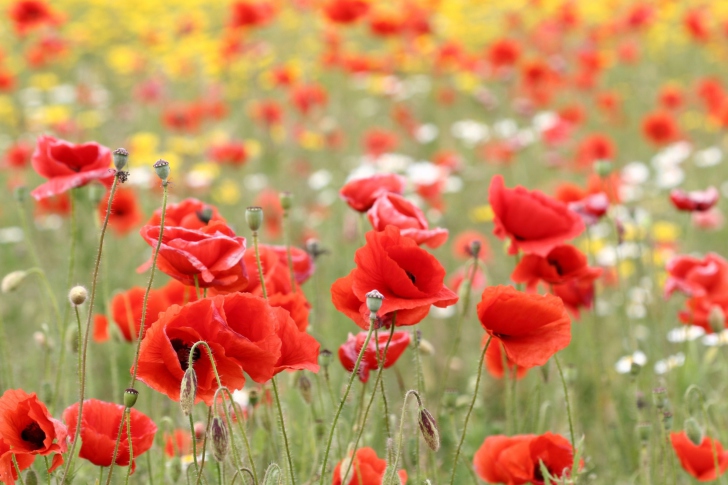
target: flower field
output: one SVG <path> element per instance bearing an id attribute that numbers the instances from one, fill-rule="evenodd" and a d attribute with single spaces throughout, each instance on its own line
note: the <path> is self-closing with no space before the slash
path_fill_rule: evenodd
<path id="1" fill-rule="evenodd" d="M 0 483 L 338 485 L 572 484 L 667 485 L 728 482 L 728 246 L 725 225 L 728 136 L 728 3 L 718 0 L 602 0 L 253 0 L 140 2 L 133 0 L 0 0 L 0 405 Z"/>

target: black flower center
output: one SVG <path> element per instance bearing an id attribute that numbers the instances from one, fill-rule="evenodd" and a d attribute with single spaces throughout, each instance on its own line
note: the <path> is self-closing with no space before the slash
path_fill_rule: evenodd
<path id="1" fill-rule="evenodd" d="M 33 451 L 44 447 L 44 442 L 46 438 L 46 435 L 37 422 L 33 421 L 25 427 L 21 433 L 21 437 L 24 442 L 30 443 L 33 447 Z"/>
<path id="2" fill-rule="evenodd" d="M 192 346 L 186 343 L 180 339 L 172 339 L 171 343 L 175 351 L 182 370 L 187 371 L 189 364 L 189 357 Z M 201 351 L 198 346 L 195 350 L 193 357 L 193 363 L 199 359 L 201 355 Z"/>
<path id="3" fill-rule="evenodd" d="M 416 284 L 416 279 L 414 275 L 408 271 L 406 271 L 406 274 L 410 280 L 413 284 Z"/>

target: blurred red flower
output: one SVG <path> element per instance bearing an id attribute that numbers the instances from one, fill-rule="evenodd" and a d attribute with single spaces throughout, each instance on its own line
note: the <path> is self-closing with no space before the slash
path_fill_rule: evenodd
<path id="1" fill-rule="evenodd" d="M 382 231 L 390 224 L 400 229 L 401 235 L 412 238 L 419 245 L 426 245 L 432 248 L 437 248 L 446 242 L 449 230 L 441 228 L 430 229 L 424 214 L 419 208 L 401 196 L 393 193 L 387 193 L 377 198 L 373 205 L 366 214 L 375 231 Z"/>
<path id="2" fill-rule="evenodd" d="M 602 273 L 601 268 L 588 267 L 586 256 L 574 246 L 568 245 L 554 247 L 545 257 L 532 254 L 524 255 L 513 271 L 511 278 L 515 283 L 526 283 L 528 291 L 534 291 L 539 281 L 552 285 L 561 284 L 574 279 L 583 279 L 594 280 Z"/>
<path id="3" fill-rule="evenodd" d="M 323 7 L 323 12 L 326 18 L 332 22 L 342 24 L 347 24 L 355 22 L 367 14 L 369 10 L 369 4 L 363 0 L 328 0 Z"/>
<path id="4" fill-rule="evenodd" d="M 383 482 L 387 463 L 385 459 L 380 459 L 372 448 L 366 447 L 357 450 L 355 455 L 351 464 L 350 479 L 346 484 L 342 482 L 341 474 L 346 472 L 349 464 L 349 460 L 344 460 L 338 463 L 334 470 L 332 485 L 379 485 Z M 406 485 L 408 476 L 406 470 L 399 470 L 398 474 L 401 485 Z"/>
<path id="5" fill-rule="evenodd" d="M 132 189 L 122 188 L 118 188 L 115 193 L 114 198 L 112 202 L 109 220 L 109 224 L 114 231 L 120 235 L 125 235 L 139 225 L 142 219 L 142 214 L 137 199 L 136 192 Z M 105 219 L 110 192 L 108 191 L 97 207 L 98 216 L 101 222 Z"/>
<path id="6" fill-rule="evenodd" d="M 35 393 L 28 394 L 23 389 L 7 389 L 0 398 L 0 436 L 18 457 L 22 454 L 47 456 L 54 455 L 49 470 L 53 471 L 64 462 L 62 454 L 66 452 L 68 431 L 65 425 L 52 417 L 45 406 L 37 397 Z"/>
<path id="7" fill-rule="evenodd" d="M 678 255 L 669 261 L 666 268 L 668 275 L 664 290 L 666 298 L 676 291 L 680 291 L 691 297 L 706 297 L 712 299 L 728 297 L 728 261 L 715 253 L 709 253 L 702 258 L 686 255 Z"/>
<path id="8" fill-rule="evenodd" d="M 722 445 L 718 440 L 704 436 L 700 444 L 693 443 L 687 435 L 685 431 L 680 432 L 672 432 L 670 435 L 671 444 L 684 470 L 699 481 L 714 481 L 728 469 L 728 451 L 724 450 Z M 718 465 L 718 470 L 716 470 L 716 460 Z"/>
<path id="9" fill-rule="evenodd" d="M 235 166 L 240 166 L 244 165 L 248 158 L 248 155 L 244 143 L 240 142 L 230 142 L 226 143 L 213 145 L 208 152 L 208 156 L 214 161 L 221 164 L 225 164 Z"/>
<path id="10" fill-rule="evenodd" d="M 376 289 L 384 295 L 383 303 L 378 315 L 379 323 L 387 326 L 391 325 L 392 315 L 397 311 L 396 326 L 414 325 L 423 319 L 428 313 L 431 305 L 445 307 L 456 304 L 458 296 L 444 285 L 445 270 L 436 258 L 423 249 L 419 248 L 415 241 L 400 234 L 399 229 L 394 226 L 387 226 L 383 232 L 371 231 L 367 233 L 365 246 L 356 251 L 355 260 L 357 267 L 346 276 L 337 280 L 331 287 L 332 300 L 336 308 L 353 320 L 356 324 L 365 329 L 369 329 L 369 313 L 366 303 L 366 293 Z"/>
<path id="11" fill-rule="evenodd" d="M 65 192 L 73 188 L 82 186 L 94 180 L 98 180 L 107 185 L 111 184 L 114 175 L 110 167 L 112 160 L 110 149 L 93 142 L 77 145 L 45 135 L 40 135 L 31 161 L 36 173 L 50 180 L 31 191 L 31 195 L 38 200 Z"/>
<path id="12" fill-rule="evenodd" d="M 551 295 L 542 296 L 520 292 L 513 287 L 500 285 L 486 288 L 477 307 L 477 313 L 482 326 L 492 338 L 491 345 L 498 345 L 502 343 L 509 360 L 520 367 L 528 368 L 545 364 L 554 354 L 568 345 L 571 339 L 571 323 L 561 299 Z"/>
<path id="13" fill-rule="evenodd" d="M 10 5 L 8 12 L 8 17 L 11 21 L 18 35 L 24 35 L 28 32 L 44 24 L 54 25 L 60 22 L 60 17 L 52 11 L 47 3 L 39 0 L 19 0 Z"/>
<path id="14" fill-rule="evenodd" d="M 204 203 L 194 198 L 187 198 L 175 204 L 168 204 L 165 213 L 165 229 L 168 227 L 181 227 L 196 230 L 205 227 L 208 223 L 215 222 L 226 223 L 225 219 L 220 215 L 218 209 L 213 205 Z M 161 208 L 158 208 L 145 225 L 158 226 L 161 224 Z"/>
<path id="15" fill-rule="evenodd" d="M 269 22 L 273 17 L 275 12 L 272 4 L 264 2 L 236 1 L 229 7 L 231 8 L 229 26 L 234 29 L 240 28 L 257 27 L 261 26 Z"/>
<path id="16" fill-rule="evenodd" d="M 377 198 L 388 193 L 403 194 L 406 182 L 403 177 L 395 174 L 377 174 L 367 177 L 354 179 L 346 183 L 341 189 L 339 193 L 340 197 L 354 210 L 360 212 L 367 212 L 374 204 Z"/>
<path id="17" fill-rule="evenodd" d="M 365 151 L 369 156 L 375 159 L 386 153 L 390 152 L 395 149 L 398 143 L 396 135 L 388 130 L 374 128 L 367 131 L 363 136 L 363 143 Z"/>
<path id="18" fill-rule="evenodd" d="M 519 43 L 514 40 L 505 38 L 497 40 L 488 47 L 486 55 L 488 60 L 495 69 L 513 66 L 518 60 L 521 54 L 521 48 Z"/>
<path id="19" fill-rule="evenodd" d="M 69 192 L 65 192 L 60 194 L 40 199 L 36 201 L 35 210 L 34 212 L 36 216 L 40 215 L 55 214 L 64 216 L 70 214 L 71 206 Z"/>
<path id="20" fill-rule="evenodd" d="M 719 191 L 712 186 L 703 191 L 695 191 L 687 192 L 680 189 L 675 189 L 670 192 L 670 200 L 677 209 L 682 211 L 699 212 L 704 212 L 710 209 L 717 204 L 719 197 Z"/>
<path id="21" fill-rule="evenodd" d="M 9 147 L 5 152 L 4 159 L 4 165 L 8 167 L 19 169 L 25 168 L 31 160 L 31 156 L 33 152 L 33 148 L 31 145 L 21 142 L 17 142 Z"/>
<path id="22" fill-rule="evenodd" d="M 501 239 L 507 237 L 511 239 L 509 254 L 516 254 L 519 249 L 525 252 L 544 256 L 556 246 L 581 234 L 585 227 L 581 218 L 564 204 L 538 191 L 530 191 L 520 186 L 513 189 L 505 188 L 502 175 L 495 175 L 492 180 L 489 191 L 489 200 L 494 213 L 494 234 Z"/>
<path id="23" fill-rule="evenodd" d="M 477 242 L 480 246 L 479 259 L 487 262 L 491 257 L 491 252 L 489 243 L 485 235 L 475 230 L 465 230 L 456 235 L 452 244 L 452 250 L 453 254 L 456 258 L 464 260 L 472 258 L 473 256 L 471 249 L 473 242 Z"/>
<path id="24" fill-rule="evenodd" d="M 85 459 L 98 466 L 107 467 L 111 465 L 119 427 L 125 409 L 123 405 L 92 399 L 84 400 L 82 414 L 80 435 L 81 443 L 79 457 Z M 132 448 L 133 456 L 132 461 L 147 451 L 152 447 L 157 429 L 156 424 L 147 416 L 133 407 L 130 411 Z M 129 441 L 126 431 L 122 431 L 118 449 L 114 464 L 120 466 L 128 466 L 130 461 L 129 450 Z M 63 419 L 68 424 L 71 438 L 75 436 L 78 414 L 79 402 L 68 407 L 63 413 Z M 132 472 L 136 466 L 132 462 Z"/>
<path id="25" fill-rule="evenodd" d="M 684 95 L 682 89 L 674 85 L 668 84 L 661 88 L 658 94 L 658 101 L 665 109 L 672 110 L 680 109 L 684 102 Z"/>
<path id="26" fill-rule="evenodd" d="M 342 365 L 347 371 L 352 372 L 355 366 L 356 361 L 366 339 L 367 332 L 359 332 L 357 335 L 349 334 L 346 342 L 339 347 L 338 353 L 339 359 Z M 406 331 L 395 331 L 387 351 L 386 358 L 384 362 L 384 368 L 388 368 L 395 364 L 399 358 L 406 349 L 410 341 L 410 333 Z M 370 372 L 379 368 L 377 352 L 377 342 L 372 338 L 367 346 L 359 368 L 358 377 L 363 383 L 368 381 Z M 380 333 L 378 337 L 379 356 L 380 360 L 384 355 L 384 349 L 390 335 Z"/>
<path id="27" fill-rule="evenodd" d="M 248 275 L 242 260 L 245 250 L 245 238 L 237 236 L 228 226 L 221 222 L 213 222 L 197 230 L 193 230 L 180 227 L 165 227 L 163 241 L 160 247 L 157 262 L 158 269 L 188 286 L 195 286 L 195 282 L 201 288 L 214 288 L 220 292 L 240 291 L 248 285 Z M 140 232 L 143 238 L 152 248 L 156 248 L 160 230 L 160 226 L 145 225 Z M 147 269 L 146 263 L 137 270 Z"/>
<path id="28" fill-rule="evenodd" d="M 576 160 L 578 166 L 582 168 L 592 168 L 594 162 L 601 161 L 611 161 L 615 159 L 616 153 L 615 145 L 609 136 L 601 133 L 595 133 L 584 138 L 577 147 Z"/>
<path id="29" fill-rule="evenodd" d="M 544 478 L 541 474 L 540 462 L 546 467 L 551 475 L 558 478 L 569 476 L 574 463 L 574 454 L 573 447 L 566 438 L 548 432 L 542 435 L 518 435 L 510 437 L 502 435 L 488 436 L 475 454 L 473 461 L 476 474 L 483 480 L 489 483 L 506 483 L 510 485 L 523 485 L 527 484 L 544 485 Z"/>
<path id="30" fill-rule="evenodd" d="M 670 112 L 662 111 L 656 111 L 645 116 L 642 122 L 642 132 L 646 139 L 657 146 L 663 146 L 675 141 L 680 138 L 680 130 L 674 117 Z"/>

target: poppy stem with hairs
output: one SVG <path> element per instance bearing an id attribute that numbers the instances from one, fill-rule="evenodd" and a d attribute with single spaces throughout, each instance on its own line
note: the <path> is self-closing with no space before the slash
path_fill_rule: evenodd
<path id="1" fill-rule="evenodd" d="M 235 404 L 228 388 L 220 385 L 219 380 L 218 383 L 219 386 L 214 395 L 213 400 L 213 406 L 216 406 L 216 412 L 218 412 L 217 404 L 218 398 L 218 394 L 222 391 L 222 405 L 225 416 L 226 425 L 232 435 L 232 420 L 230 419 L 228 407 L 225 402 L 225 398 L 224 393 L 227 392 L 230 400 L 230 403 L 233 407 Z M 233 450 L 233 459 L 235 468 L 242 468 L 243 465 L 234 439 L 230 440 Z M 209 353 L 209 346 L 208 351 Z"/>
<path id="2" fill-rule="evenodd" d="M 455 484 L 455 477 L 457 469 L 457 466 L 463 443 L 466 435 L 468 423 L 478 395 L 478 392 L 484 364 L 484 359 L 488 348 L 493 338 L 491 334 L 488 339 L 484 347 L 479 360 L 477 376 L 472 399 L 465 418 L 463 430 L 456 450 L 450 482 L 450 485 Z"/>
<path id="3" fill-rule="evenodd" d="M 389 421 L 389 415 L 388 404 L 384 386 L 383 380 L 379 380 L 379 385 L 382 396 L 383 405 L 385 422 L 385 426 L 387 434 L 387 438 L 391 438 L 391 433 Z M 378 332 L 375 328 L 375 342 L 377 357 L 378 365 L 380 369 L 384 367 L 384 361 L 383 357 L 380 352 L 379 343 Z M 394 325 L 391 327 L 394 328 Z M 391 342 L 391 336 L 390 339 Z"/>
<path id="4" fill-rule="evenodd" d="M 128 485 L 130 476 L 132 469 L 134 460 L 133 456 L 133 447 L 131 429 L 131 421 L 130 410 L 129 412 L 127 422 L 127 436 L 129 451 L 129 464 L 127 470 L 125 481 L 125 485 Z"/>
<path id="5" fill-rule="evenodd" d="M 576 454 L 576 444 L 573 425 L 571 408 L 570 403 L 568 392 L 568 388 L 565 380 L 563 372 L 562 367 L 559 360 L 558 355 L 554 354 L 554 359 L 556 363 L 563 389 L 565 398 L 568 420 L 569 424 L 570 434 L 574 455 Z"/>
<path id="6" fill-rule="evenodd" d="M 130 419 L 130 415 L 131 409 L 126 406 L 123 411 L 119 427 L 117 431 L 117 439 L 115 443 L 114 451 L 112 455 L 112 459 L 109 468 L 109 473 L 106 481 L 106 485 L 111 485 L 111 480 L 115 466 L 115 461 L 117 456 L 120 443 L 120 438 L 123 431 L 123 427 L 126 419 Z M 130 454 L 130 463 L 133 458 Z M 66 483 L 62 481 L 61 483 Z M 80 416 L 80 409 L 79 414 Z"/>
<path id="7" fill-rule="evenodd" d="M 206 444 L 212 418 L 212 407 L 208 407 L 208 414 L 207 423 L 205 429 L 206 431 L 203 439 L 202 450 L 202 455 L 200 467 L 200 470 L 197 477 L 196 485 L 199 485 L 201 481 L 205 481 L 207 484 L 207 480 L 204 477 L 202 471 L 204 467 L 206 454 Z"/>
<path id="8" fill-rule="evenodd" d="M 73 462 L 75 449 L 80 433 L 82 418 L 82 410 L 85 391 L 85 368 L 89 336 L 93 317 L 93 311 L 96 294 L 97 283 L 105 236 L 110 216 L 113 199 L 118 186 L 121 172 L 116 172 L 110 191 L 105 217 L 101 229 L 97 254 L 92 279 L 89 302 L 88 314 L 83 344 L 83 348 L 78 350 L 81 354 L 81 366 L 79 370 L 80 397 L 78 415 L 72 448 L 60 483 L 64 483 Z"/>
<path id="9" fill-rule="evenodd" d="M 420 407 L 423 406 L 418 392 L 414 390 L 408 390 L 404 397 L 400 421 L 400 425 L 398 434 L 397 447 L 393 464 L 391 468 L 392 470 L 392 478 L 388 481 L 383 483 L 390 483 L 395 477 L 397 473 L 397 467 L 399 459 L 401 455 L 403 441 L 404 425 L 407 402 L 410 395 L 414 395 L 417 400 Z"/>
<path id="10" fill-rule="evenodd" d="M 197 455 L 197 442 L 196 435 L 194 427 L 193 414 L 191 411 L 188 417 L 189 419 L 190 431 L 192 439 L 193 457 L 196 472 L 199 474 L 200 473 L 198 460 Z"/>
<path id="11" fill-rule="evenodd" d="M 347 399 L 354 381 L 358 375 L 361 362 L 365 353 L 377 322 L 377 313 L 379 309 L 373 300 L 379 300 L 379 307 L 384 297 L 378 292 L 374 290 L 367 294 L 367 304 L 370 311 L 369 324 L 369 328 L 364 342 L 361 348 L 345 390 L 345 392 L 340 401 L 330 429 L 325 450 L 320 476 L 320 485 L 324 485 L 326 473 L 326 467 L 337 423 Z"/>
<path id="12" fill-rule="evenodd" d="M 378 370 L 377 375 L 368 404 L 364 413 L 359 431 L 352 450 L 352 456 L 356 456 L 356 452 L 358 448 L 358 444 L 362 436 L 368 416 L 370 410 L 377 393 L 377 389 L 382 381 L 382 376 L 384 367 L 381 365 Z M 384 348 L 382 362 L 386 362 L 387 352 L 394 334 L 396 319 L 396 311 L 393 315 L 389 337 Z M 349 465 L 346 472 L 342 477 L 346 478 L 350 472 L 354 461 L 353 459 L 349 461 Z"/>
<path id="13" fill-rule="evenodd" d="M 25 481 L 24 481 L 19 468 L 15 454 L 12 454 L 12 462 L 16 472 L 18 476 L 18 480 L 20 481 L 21 485 L 25 485 Z"/>

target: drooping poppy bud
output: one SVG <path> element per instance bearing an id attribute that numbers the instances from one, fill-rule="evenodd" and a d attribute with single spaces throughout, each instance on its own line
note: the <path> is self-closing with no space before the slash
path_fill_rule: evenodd
<path id="1" fill-rule="evenodd" d="M 213 456 L 219 463 L 224 461 L 229 449 L 229 437 L 227 428 L 223 420 L 219 417 L 215 416 L 212 421 L 210 428 L 212 443 Z"/>

